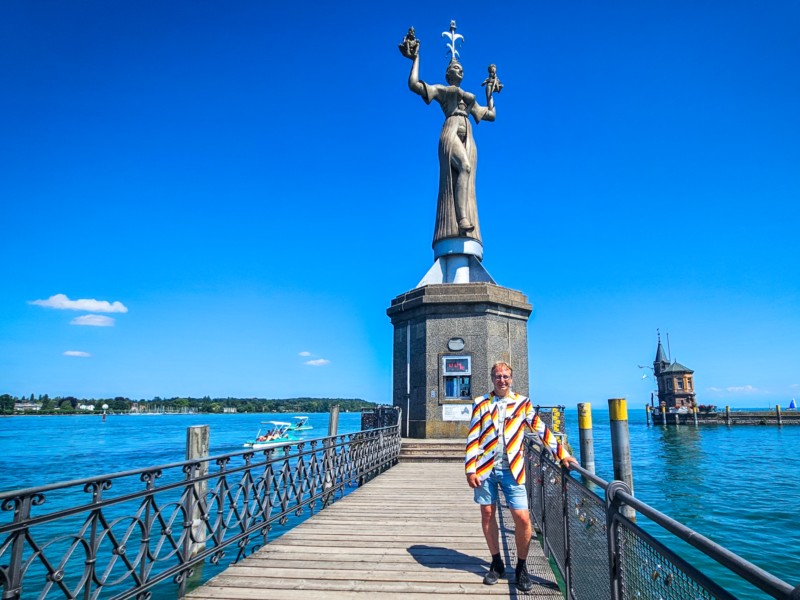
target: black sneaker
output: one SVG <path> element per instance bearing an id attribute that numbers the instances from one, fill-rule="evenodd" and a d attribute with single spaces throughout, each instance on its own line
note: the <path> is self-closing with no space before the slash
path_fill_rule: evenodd
<path id="1" fill-rule="evenodd" d="M 521 567 L 516 570 L 516 586 L 520 591 L 527 592 L 531 590 L 534 585 L 529 576 L 526 565 L 522 565 Z"/>
<path id="2" fill-rule="evenodd" d="M 483 579 L 483 583 L 487 585 L 493 585 L 497 584 L 500 577 L 502 577 L 505 572 L 505 568 L 503 566 L 491 565 L 489 570 L 486 574 Z"/>

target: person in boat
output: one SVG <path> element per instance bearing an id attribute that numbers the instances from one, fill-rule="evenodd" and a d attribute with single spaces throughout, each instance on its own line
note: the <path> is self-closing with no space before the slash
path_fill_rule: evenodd
<path id="1" fill-rule="evenodd" d="M 518 561 L 516 567 L 516 587 L 527 593 L 533 586 L 527 568 L 526 561 L 532 533 L 525 482 L 523 437 L 525 426 L 534 431 L 562 465 L 569 467 L 577 462 L 560 443 L 538 416 L 528 397 L 512 392 L 512 367 L 505 362 L 496 362 L 490 370 L 494 391 L 474 399 L 466 449 L 465 467 L 467 482 L 474 491 L 474 500 L 480 507 L 482 528 L 492 558 L 489 570 L 484 577 L 484 584 L 495 585 L 506 570 L 500 552 L 497 516 L 498 488 L 502 490 L 515 524 L 515 536 Z"/>

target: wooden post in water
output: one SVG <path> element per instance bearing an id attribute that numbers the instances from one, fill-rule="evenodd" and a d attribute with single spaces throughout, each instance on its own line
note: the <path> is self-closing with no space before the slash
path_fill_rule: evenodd
<path id="1" fill-rule="evenodd" d="M 191 523 L 191 534 L 187 540 L 186 553 L 186 558 L 190 559 L 206 549 L 206 527 L 205 522 L 202 518 L 202 510 L 200 502 L 204 501 L 207 490 L 207 481 L 194 483 L 194 493 L 188 497 L 186 511 Z M 186 446 L 186 460 L 195 460 L 209 457 L 210 437 L 210 427 L 205 425 L 187 427 Z M 187 474 L 187 478 L 195 478 L 207 475 L 208 471 L 208 461 L 202 461 L 197 467 Z M 198 581 L 202 579 L 202 562 L 194 568 L 193 581 Z M 185 587 L 185 579 L 181 585 Z"/>
<path id="2" fill-rule="evenodd" d="M 328 432 L 328 436 L 333 436 L 337 435 L 338 431 L 338 427 L 339 413 L 340 409 L 339 405 L 333 405 L 330 409 L 330 416 Z"/>
<path id="3" fill-rule="evenodd" d="M 624 398 L 608 399 L 610 422 L 614 478 L 627 484 L 633 496 L 633 483 L 630 453 L 630 444 L 627 409 L 627 404 Z M 635 512 L 633 508 L 627 505 L 622 508 L 622 514 L 629 519 L 635 519 Z"/>
<path id="4" fill-rule="evenodd" d="M 693 409 L 693 419 L 695 427 L 699 426 L 698 425 L 698 408 L 697 406 L 693 406 L 692 411 Z"/>
<path id="5" fill-rule="evenodd" d="M 591 403 L 578 403 L 578 410 L 579 437 L 580 447 L 580 458 L 581 466 L 588 471 L 593 474 L 595 473 L 595 462 L 593 444 L 593 437 L 591 411 Z"/>
<path id="6" fill-rule="evenodd" d="M 649 428 L 650 424 L 651 418 L 651 408 L 649 404 L 646 404 L 646 424 Z"/>
<path id="7" fill-rule="evenodd" d="M 776 410 L 777 422 L 778 426 L 782 426 L 782 417 L 780 405 L 779 404 L 775 406 Z"/>
<path id="8" fill-rule="evenodd" d="M 726 404 L 725 411 L 725 421 L 726 425 L 730 426 L 731 422 L 730 411 L 730 407 Z"/>
<path id="9" fill-rule="evenodd" d="M 660 406 L 661 420 L 662 425 L 666 430 L 667 424 L 666 407 L 667 406 L 664 405 Z"/>
<path id="10" fill-rule="evenodd" d="M 334 437 L 338 434 L 338 429 L 339 405 L 332 405 L 330 409 L 328 433 L 328 438 L 324 442 L 325 449 L 323 462 L 324 468 L 324 478 L 323 489 L 327 490 L 334 486 L 335 455 L 336 453 L 336 441 Z M 327 505 L 330 500 L 330 496 L 326 495 L 323 499 L 323 504 Z"/>

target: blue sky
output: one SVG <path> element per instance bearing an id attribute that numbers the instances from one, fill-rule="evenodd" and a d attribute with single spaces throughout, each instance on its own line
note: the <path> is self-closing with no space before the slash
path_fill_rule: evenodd
<path id="1" fill-rule="evenodd" d="M 525 292 L 535 309 L 529 324 L 532 394 L 538 402 L 603 406 L 613 396 L 643 405 L 654 385 L 636 365 L 653 363 L 657 329 L 670 334 L 671 356 L 694 370 L 699 402 L 736 406 L 785 405 L 800 392 L 800 208 L 800 3 L 781 0 L 764 4 L 731 1 L 428 3 L 350 3 L 330 6 L 296 2 L 55 2 L 11 0 L 0 4 L 0 70 L 3 80 L 0 162 L 0 393 L 146 398 L 157 396 L 357 397 L 390 403 L 392 327 L 384 312 L 393 297 L 414 287 L 432 264 L 431 242 L 438 177 L 436 147 L 443 114 L 407 90 L 409 62 L 396 49 L 411 24 L 421 40 L 421 78 L 442 83 L 447 58 L 442 33 L 454 18 L 466 39 L 461 51 L 466 89 L 477 93 L 492 61 L 506 87 L 496 98 L 498 120 L 475 127 L 479 156 L 477 181 L 485 266 L 499 284 Z"/>

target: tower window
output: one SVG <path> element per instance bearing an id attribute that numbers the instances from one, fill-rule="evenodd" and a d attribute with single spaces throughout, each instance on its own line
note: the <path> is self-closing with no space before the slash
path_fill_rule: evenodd
<path id="1" fill-rule="evenodd" d="M 445 398 L 471 398 L 471 376 L 445 376 L 444 380 L 445 394 Z"/>
<path id="2" fill-rule="evenodd" d="M 446 356 L 442 357 L 442 362 L 444 381 L 445 398 L 471 398 L 472 394 L 471 385 L 471 356 Z"/>

